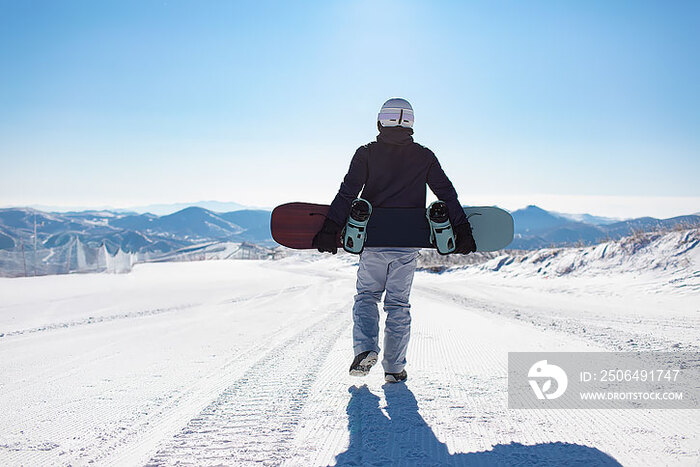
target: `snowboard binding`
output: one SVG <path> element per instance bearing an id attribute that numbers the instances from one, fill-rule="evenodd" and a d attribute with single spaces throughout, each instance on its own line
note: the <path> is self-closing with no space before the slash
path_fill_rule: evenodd
<path id="1" fill-rule="evenodd" d="M 342 235 L 342 242 L 344 250 L 350 253 L 359 254 L 363 251 L 366 237 L 366 227 L 372 211 L 372 207 L 370 203 L 362 198 L 358 198 L 352 202 L 349 216 L 346 225 L 343 230 Z"/>
<path id="2" fill-rule="evenodd" d="M 454 252 L 456 245 L 456 239 L 448 215 L 448 209 L 446 204 L 442 201 L 438 200 L 430 204 L 426 212 L 426 216 L 430 226 L 430 243 L 437 248 L 439 254 L 446 255 Z"/>

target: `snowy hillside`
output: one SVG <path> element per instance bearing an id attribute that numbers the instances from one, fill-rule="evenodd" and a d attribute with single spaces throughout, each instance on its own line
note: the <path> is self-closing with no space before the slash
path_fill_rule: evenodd
<path id="1" fill-rule="evenodd" d="M 501 275 L 526 277 L 531 276 L 553 277 L 566 276 L 591 276 L 627 273 L 634 274 L 643 274 L 652 273 L 666 277 L 677 276 L 676 286 L 680 288 L 682 282 L 687 285 L 691 284 L 693 279 L 697 280 L 696 272 L 700 267 L 700 228 L 659 232 L 640 233 L 617 240 L 586 247 L 574 247 L 544 248 L 536 250 L 507 250 L 496 252 L 480 252 L 465 256 L 457 255 L 442 256 L 433 251 L 422 250 L 418 266 L 433 272 L 455 272 L 459 270 L 477 274 L 494 273 Z"/>
<path id="2" fill-rule="evenodd" d="M 511 351 L 699 350 L 700 332 L 697 248 L 697 229 L 589 248 L 506 255 L 439 274 L 417 272 L 412 295 L 412 337 L 408 353 L 408 383 L 387 387 L 379 367 L 363 380 L 346 375 L 351 358 L 351 311 L 357 257 L 346 255 L 294 254 L 278 261 L 203 261 L 136 265 L 131 274 L 86 274 L 0 280 L 0 465 L 275 465 L 574 465 L 697 465 L 700 460 L 700 419 L 695 410 L 509 410 L 506 405 L 507 353 Z M 567 263 L 578 266 L 567 274 Z"/>
<path id="3" fill-rule="evenodd" d="M 656 232 L 639 234 L 585 248 L 550 248 L 524 252 L 510 252 L 496 257 L 479 265 L 480 271 L 499 271 L 513 275 L 536 275 L 551 276 L 578 275 L 593 275 L 624 272 L 643 273 L 660 270 L 666 273 L 677 272 L 682 274 L 700 270 L 700 229 L 689 229 L 663 233 Z"/>

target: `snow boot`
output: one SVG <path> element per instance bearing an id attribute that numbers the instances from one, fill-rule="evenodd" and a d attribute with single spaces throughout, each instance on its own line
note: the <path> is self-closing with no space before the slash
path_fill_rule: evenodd
<path id="1" fill-rule="evenodd" d="M 388 383 L 396 383 L 405 381 L 407 378 L 407 373 L 405 369 L 398 373 L 391 373 L 385 372 L 385 381 Z"/>
<path id="2" fill-rule="evenodd" d="M 349 373 L 352 376 L 365 376 L 369 373 L 372 366 L 377 363 L 378 357 L 377 352 L 373 351 L 366 351 L 357 355 L 354 360 L 350 368 Z"/>

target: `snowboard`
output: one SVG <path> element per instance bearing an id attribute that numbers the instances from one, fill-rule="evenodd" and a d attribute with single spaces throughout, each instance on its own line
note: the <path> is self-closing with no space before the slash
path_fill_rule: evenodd
<path id="1" fill-rule="evenodd" d="M 431 248 L 429 225 L 424 208 L 373 208 L 367 227 L 365 247 L 402 247 Z M 273 211 L 271 217 L 271 231 L 273 239 L 281 245 L 295 249 L 312 249 L 312 240 L 323 224 L 329 209 L 328 205 L 299 202 L 294 202 L 277 206 Z M 513 240 L 514 230 L 513 218 L 506 210 L 490 206 L 463 207 L 471 226 L 478 251 L 496 251 L 504 248 Z M 343 249 L 339 232 L 337 244 L 339 249 Z"/>

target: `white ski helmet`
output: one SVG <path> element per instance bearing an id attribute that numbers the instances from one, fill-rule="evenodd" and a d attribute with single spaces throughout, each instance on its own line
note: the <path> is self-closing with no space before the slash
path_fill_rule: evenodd
<path id="1" fill-rule="evenodd" d="M 378 115 L 378 121 L 382 127 L 395 127 L 399 126 L 403 127 L 412 128 L 414 121 L 414 114 L 411 104 L 406 100 L 402 98 L 391 98 L 384 103 Z"/>

